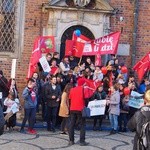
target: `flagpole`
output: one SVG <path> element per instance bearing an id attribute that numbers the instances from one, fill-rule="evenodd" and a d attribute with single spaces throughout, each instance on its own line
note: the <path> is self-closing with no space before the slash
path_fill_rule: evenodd
<path id="1" fill-rule="evenodd" d="M 78 64 L 78 66 L 80 66 L 82 59 L 82 58 L 81 56 Z"/>

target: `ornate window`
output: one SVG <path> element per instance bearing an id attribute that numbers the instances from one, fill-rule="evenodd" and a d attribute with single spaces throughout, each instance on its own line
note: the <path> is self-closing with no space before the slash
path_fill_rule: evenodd
<path id="1" fill-rule="evenodd" d="M 25 6 L 20 4 L 23 4 L 22 0 L 0 0 L 0 53 L 8 54 L 9 53 L 19 53 L 15 51 L 19 50 L 18 49 L 18 43 L 20 43 L 19 39 L 20 29 L 21 22 L 19 22 L 23 20 L 21 18 L 23 15 L 22 11 L 23 12 L 21 8 L 22 8 Z"/>
<path id="2" fill-rule="evenodd" d="M 0 21 L 1 19 L 0 26 L 0 52 L 14 52 L 15 50 L 15 26 L 16 22 L 15 24 L 16 16 L 15 18 L 16 4 L 16 0 L 1 0 L 0 3 L 0 18 L 1 16 Z"/>

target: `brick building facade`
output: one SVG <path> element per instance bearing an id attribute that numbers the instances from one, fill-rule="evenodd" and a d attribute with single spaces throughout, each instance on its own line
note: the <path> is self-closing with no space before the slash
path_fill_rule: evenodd
<path id="1" fill-rule="evenodd" d="M 11 66 L 11 62 L 13 58 L 17 58 L 16 77 L 19 90 L 20 92 L 25 85 L 28 66 L 29 64 L 29 60 L 33 46 L 33 42 L 36 37 L 40 35 L 46 34 L 44 29 L 50 29 L 54 26 L 48 22 L 49 18 L 49 9 L 45 10 L 42 6 L 43 3 L 48 3 L 48 0 L 28 0 L 20 2 L 20 0 L 17 0 L 17 8 L 21 11 L 17 11 L 17 13 L 21 13 L 21 16 L 19 15 L 20 18 L 16 21 L 20 24 L 15 28 L 19 30 L 19 35 L 17 39 L 19 42 L 18 46 L 13 53 L 11 52 L 0 52 L 0 57 L 1 55 L 0 62 L 1 64 L 0 69 L 2 69 L 5 75 L 8 79 L 10 78 Z M 128 56 L 118 56 L 122 62 L 123 60 L 127 66 L 131 66 L 133 62 L 132 63 L 132 58 L 135 58 L 135 62 L 136 62 L 149 51 L 149 47 L 150 43 L 149 41 L 150 31 L 150 20 L 149 9 L 150 4 L 148 1 L 140 0 L 138 2 L 139 10 L 137 10 L 139 15 L 138 18 L 137 28 L 136 49 L 136 56 L 132 55 L 133 51 L 133 40 L 134 40 L 133 36 L 135 26 L 134 21 L 134 10 L 135 4 L 133 0 L 107 0 L 108 4 L 114 9 L 113 13 L 109 13 L 108 16 L 110 20 L 108 27 L 109 32 L 121 30 L 122 32 L 121 36 L 120 43 L 121 44 L 129 45 L 130 53 Z M 106 4 L 106 0 L 97 0 L 102 3 Z M 60 43 L 59 39 L 57 39 L 56 42 Z M 55 31 L 50 31 L 48 32 L 52 33 Z M 88 13 L 88 11 L 85 12 Z M 58 0 L 53 0 L 56 1 Z"/>

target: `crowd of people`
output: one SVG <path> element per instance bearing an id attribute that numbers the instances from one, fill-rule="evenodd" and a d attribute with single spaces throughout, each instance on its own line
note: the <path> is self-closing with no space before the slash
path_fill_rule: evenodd
<path id="1" fill-rule="evenodd" d="M 95 66 L 90 57 L 88 57 L 84 60 L 80 62 L 78 59 L 72 56 L 66 56 L 60 61 L 58 52 L 54 52 L 53 56 L 51 53 L 46 54 L 47 61 L 50 66 L 51 70 L 50 72 L 44 72 L 39 62 L 38 65 L 38 71 L 33 73 L 32 77 L 28 79 L 27 84 L 22 93 L 22 95 L 24 102 L 22 108 L 24 108 L 24 116 L 21 127 L 20 132 L 25 133 L 35 134 L 38 132 L 34 129 L 34 125 L 36 121 L 36 113 L 42 110 L 42 116 L 43 122 L 46 122 L 47 126 L 47 131 L 55 132 L 56 128 L 56 125 L 60 123 L 60 134 L 66 135 L 67 133 L 69 136 L 69 145 L 74 145 L 74 129 L 77 128 L 80 130 L 80 145 L 83 146 L 88 144 L 85 140 L 85 134 L 86 118 L 82 117 L 82 111 L 85 106 L 87 106 L 89 101 L 96 100 L 107 100 L 106 110 L 104 115 L 96 116 L 90 118 L 93 119 L 93 131 L 102 130 L 103 119 L 109 118 L 111 126 L 111 130 L 110 134 L 115 134 L 119 131 L 120 132 L 127 132 L 127 124 L 130 118 L 132 118 L 137 110 L 137 109 L 129 106 L 128 103 L 130 96 L 131 90 L 143 94 L 150 88 L 150 81 L 148 77 L 144 77 L 143 81 L 139 84 L 137 83 L 133 72 L 122 72 L 121 69 L 124 65 L 122 62 L 120 65 L 119 61 L 115 55 L 111 55 L 110 59 L 105 66 L 107 67 L 107 71 L 105 73 L 101 70 L 103 66 Z M 16 113 L 20 110 L 21 106 L 19 101 L 19 97 L 15 79 L 11 79 L 8 81 L 4 76 L 2 71 L 0 69 L 0 93 L 1 105 L 3 109 L 4 117 L 0 124 L 0 134 L 2 134 L 4 129 L 2 124 L 6 124 L 6 127 L 10 129 L 16 125 Z M 97 88 L 90 97 L 86 98 L 84 96 L 84 92 L 85 79 L 92 80 L 97 83 L 98 83 Z M 128 88 L 130 91 L 129 93 L 125 93 L 123 89 Z M 28 120 L 28 128 L 29 129 L 25 130 L 25 125 Z M 98 120 L 99 122 L 98 127 L 97 124 Z"/>

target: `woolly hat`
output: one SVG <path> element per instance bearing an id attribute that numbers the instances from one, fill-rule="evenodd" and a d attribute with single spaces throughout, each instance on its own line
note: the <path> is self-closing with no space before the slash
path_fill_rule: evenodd
<path id="1" fill-rule="evenodd" d="M 85 83 L 85 82 L 84 78 L 79 78 L 77 81 L 77 85 L 79 86 L 83 86 Z"/>

